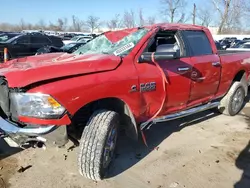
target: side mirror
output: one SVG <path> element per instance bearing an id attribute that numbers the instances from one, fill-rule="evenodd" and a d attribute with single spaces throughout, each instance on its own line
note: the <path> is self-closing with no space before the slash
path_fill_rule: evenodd
<path id="1" fill-rule="evenodd" d="M 140 57 L 139 59 L 139 63 L 147 62 L 151 63 L 153 58 L 156 61 L 161 61 L 174 59 L 178 58 L 177 52 L 154 52 L 156 53 L 150 52 L 144 52 Z"/>

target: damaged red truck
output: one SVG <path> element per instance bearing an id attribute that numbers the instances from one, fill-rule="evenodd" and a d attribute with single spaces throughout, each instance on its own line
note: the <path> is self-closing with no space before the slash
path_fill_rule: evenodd
<path id="1" fill-rule="evenodd" d="M 46 145 L 61 146 L 67 142 L 70 132 L 79 142 L 78 164 L 80 173 L 86 177 L 95 180 L 102 179 L 113 157 L 119 130 L 124 128 L 129 136 L 136 140 L 139 132 L 147 129 L 155 123 L 172 120 L 206 110 L 217 108 L 221 112 L 232 116 L 237 114 L 243 106 L 248 91 L 250 70 L 250 53 L 222 51 L 218 52 L 208 28 L 193 25 L 175 24 L 157 24 L 151 26 L 104 33 L 80 48 L 72 54 L 54 53 L 11 60 L 1 66 L 0 73 L 0 104 L 1 108 L 0 127 L 2 135 L 11 139 L 20 146 L 28 143 L 41 142 Z"/>

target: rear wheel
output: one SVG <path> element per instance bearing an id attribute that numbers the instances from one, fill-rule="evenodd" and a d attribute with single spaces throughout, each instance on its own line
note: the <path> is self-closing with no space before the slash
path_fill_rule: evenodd
<path id="1" fill-rule="evenodd" d="M 101 180 L 105 176 L 107 171 L 110 164 L 113 159 L 117 139 L 118 135 L 119 121 L 119 116 L 116 112 L 112 111 L 104 110 L 98 110 L 92 115 L 83 132 L 82 137 L 80 143 L 80 150 L 78 158 L 78 162 L 79 170 L 80 174 L 90 179 L 96 180 Z"/>
<path id="2" fill-rule="evenodd" d="M 224 114 L 228 115 L 233 116 L 239 113 L 243 107 L 246 94 L 245 92 L 244 85 L 240 82 L 234 82 L 226 96 L 221 100 L 221 104 L 219 107 L 219 111 Z"/>

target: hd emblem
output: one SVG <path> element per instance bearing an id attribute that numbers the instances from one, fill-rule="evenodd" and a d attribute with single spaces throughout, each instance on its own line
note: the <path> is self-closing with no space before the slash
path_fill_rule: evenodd
<path id="1" fill-rule="evenodd" d="M 140 83 L 140 92 L 146 92 L 155 91 L 156 89 L 156 82 L 149 82 L 147 83 Z M 136 84 L 135 86 L 134 84 L 131 88 L 130 92 L 134 92 L 138 91 Z"/>

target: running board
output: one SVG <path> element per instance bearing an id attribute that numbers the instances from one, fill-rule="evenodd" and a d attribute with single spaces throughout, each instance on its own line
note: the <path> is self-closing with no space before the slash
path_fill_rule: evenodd
<path id="1" fill-rule="evenodd" d="M 208 110 L 214 108 L 218 107 L 220 103 L 221 102 L 212 102 L 201 106 L 195 107 L 190 109 L 175 113 L 176 114 L 172 114 L 164 116 L 163 116 L 156 118 L 149 122 L 145 122 L 140 125 L 141 130 L 145 129 L 147 127 L 148 130 L 151 126 L 152 125 L 160 122 L 164 122 L 173 120 L 181 118 L 197 113 Z"/>

